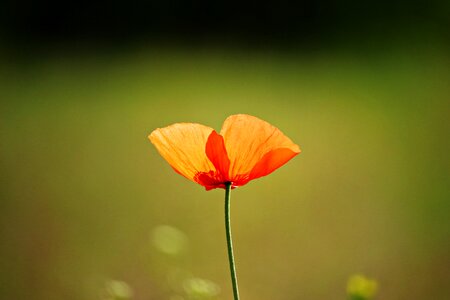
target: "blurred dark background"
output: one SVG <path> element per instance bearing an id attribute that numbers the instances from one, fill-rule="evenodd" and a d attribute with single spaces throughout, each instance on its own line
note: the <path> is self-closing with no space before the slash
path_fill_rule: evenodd
<path id="1" fill-rule="evenodd" d="M 4 0 L 1 5 L 0 20 L 2 37 L 14 45 L 40 45 L 52 42 L 90 41 L 97 43 L 111 43 L 119 45 L 132 41 L 183 41 L 189 43 L 213 42 L 223 44 L 232 42 L 248 46 L 300 46 L 308 49 L 324 45 L 332 45 L 338 43 L 350 43 L 355 44 L 396 39 L 400 37 L 407 39 L 416 38 L 449 40 L 450 14 L 448 1 L 435 0 L 393 1 L 320 0 L 292 1 L 181 1 L 177 0 L 161 1 L 145 1 L 141 0 L 123 1 L 61 1 Z"/>

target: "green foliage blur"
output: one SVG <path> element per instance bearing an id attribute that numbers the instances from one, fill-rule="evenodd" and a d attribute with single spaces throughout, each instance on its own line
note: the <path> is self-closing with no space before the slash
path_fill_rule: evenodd
<path id="1" fill-rule="evenodd" d="M 364 274 L 378 281 L 378 299 L 449 299 L 448 272 L 449 248 L 449 122 L 450 66 L 446 45 L 404 42 L 357 51 L 341 48 L 315 52 L 245 49 L 209 46 L 143 46 L 113 53 L 99 49 L 83 51 L 61 49 L 14 61 L 0 52 L 0 299 L 167 299 L 172 300 L 231 299 L 231 291 L 224 230 L 223 190 L 207 191 L 175 173 L 159 155 L 146 137 L 153 129 L 177 122 L 197 122 L 219 129 L 224 119 L 231 114 L 246 113 L 257 116 L 275 125 L 302 148 L 302 153 L 277 171 L 232 192 L 232 220 L 237 268 L 242 300 L 346 299 L 347 279 L 353 274 Z"/>
<path id="2" fill-rule="evenodd" d="M 378 285 L 376 281 L 372 279 L 369 279 L 362 275 L 354 275 L 349 278 L 347 285 L 347 292 L 349 300 L 368 300 L 373 299 L 377 291 Z"/>

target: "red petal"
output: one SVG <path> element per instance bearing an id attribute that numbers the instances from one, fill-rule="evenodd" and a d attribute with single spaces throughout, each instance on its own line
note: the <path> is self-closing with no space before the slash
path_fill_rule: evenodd
<path id="1" fill-rule="evenodd" d="M 208 138 L 205 151 L 207 156 L 221 176 L 221 181 L 224 182 L 229 181 L 228 173 L 230 165 L 230 161 L 227 154 L 223 137 L 216 132 L 217 131 L 212 131 Z"/>

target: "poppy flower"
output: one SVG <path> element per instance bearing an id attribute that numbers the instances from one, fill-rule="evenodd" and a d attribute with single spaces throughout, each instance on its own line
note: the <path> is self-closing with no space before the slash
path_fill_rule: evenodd
<path id="1" fill-rule="evenodd" d="M 150 140 L 161 154 L 176 172 L 210 190 L 216 188 L 225 188 L 228 183 L 233 188 L 242 186 L 252 180 L 270 174 L 301 152 L 299 146 L 295 144 L 278 129 L 270 124 L 253 116 L 242 114 L 229 116 L 225 121 L 219 134 L 210 127 L 195 123 L 178 123 L 154 130 L 149 136 Z"/>

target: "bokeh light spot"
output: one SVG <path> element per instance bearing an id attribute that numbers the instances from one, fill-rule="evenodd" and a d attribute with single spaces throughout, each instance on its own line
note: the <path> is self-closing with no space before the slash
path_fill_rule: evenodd
<path id="1" fill-rule="evenodd" d="M 171 255 L 178 255 L 187 249 L 188 245 L 188 239 L 186 235 L 180 230 L 174 227 L 166 225 L 161 225 L 153 229 L 152 234 L 152 242 L 155 247 L 160 251 L 166 254 Z"/>

